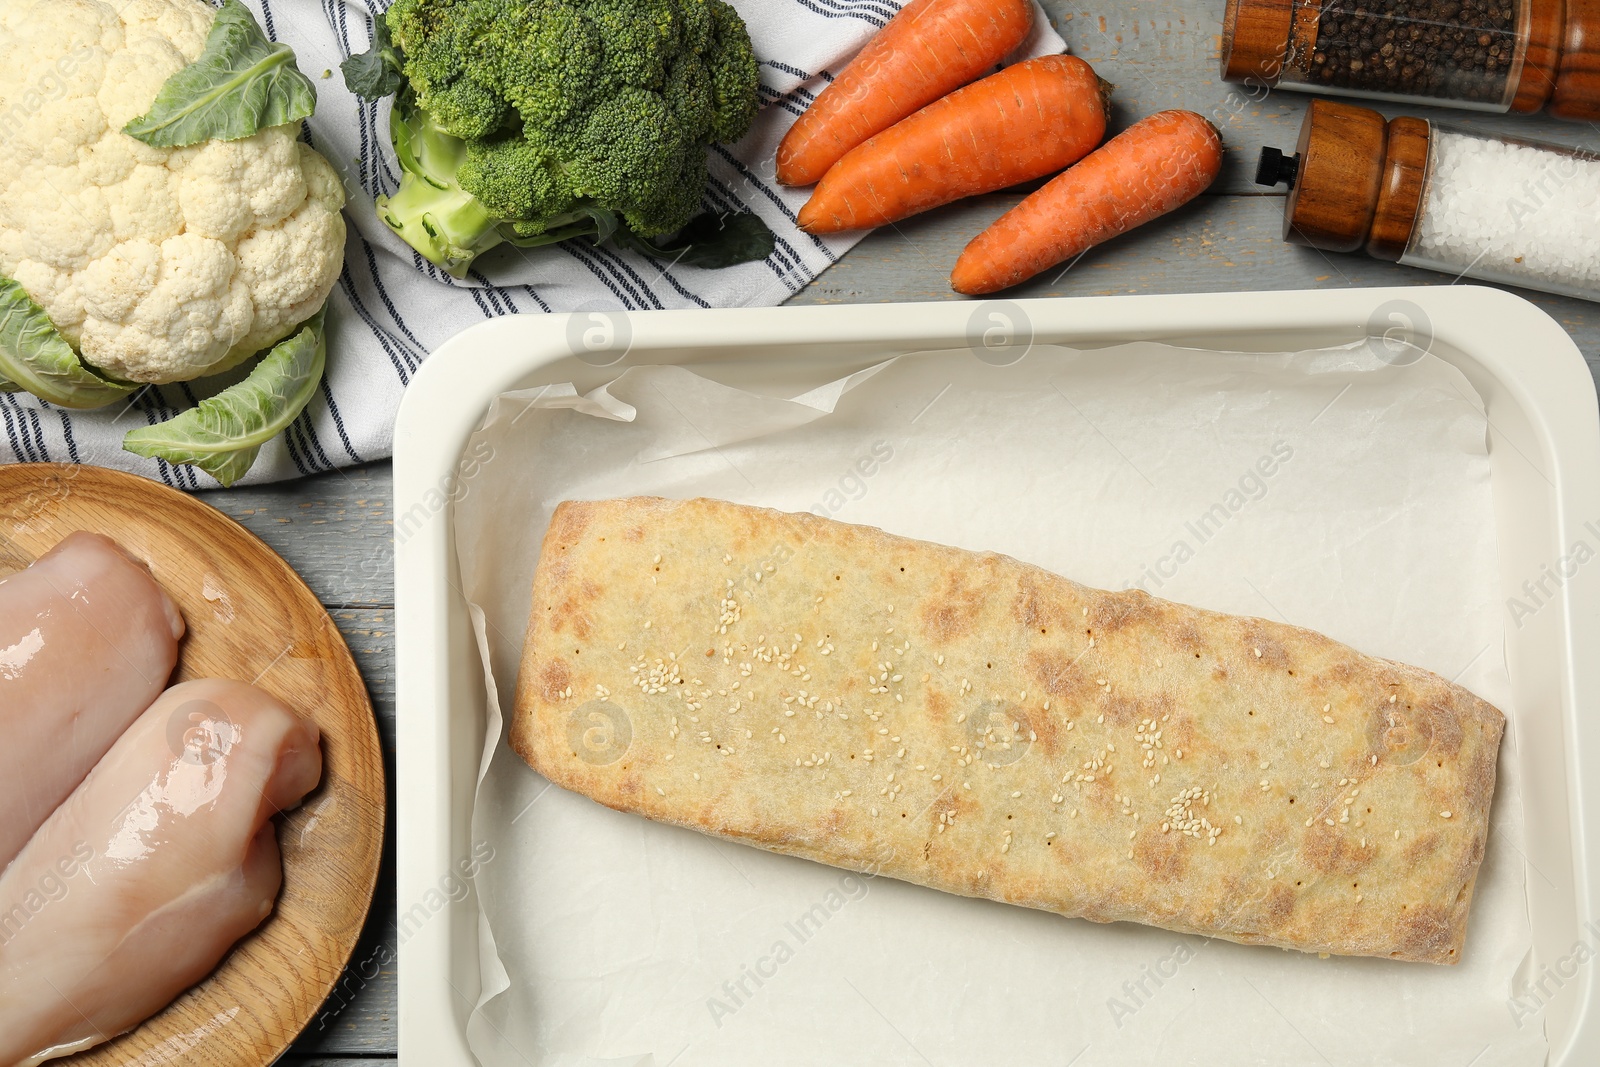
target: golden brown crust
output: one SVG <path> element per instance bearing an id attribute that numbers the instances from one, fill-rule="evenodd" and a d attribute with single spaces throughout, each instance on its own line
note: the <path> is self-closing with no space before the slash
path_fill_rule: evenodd
<path id="1" fill-rule="evenodd" d="M 1008 558 L 934 545 L 825 519 L 711 501 L 635 499 L 560 504 L 543 545 L 511 731 L 512 746 L 541 775 L 608 806 L 769 849 L 942 889 L 1105 922 L 1126 920 L 1247 943 L 1439 963 L 1457 963 L 1487 830 L 1503 716 L 1494 707 L 1427 671 L 1370 657 L 1308 630 L 1161 601 L 1140 591 L 1099 592 Z"/>

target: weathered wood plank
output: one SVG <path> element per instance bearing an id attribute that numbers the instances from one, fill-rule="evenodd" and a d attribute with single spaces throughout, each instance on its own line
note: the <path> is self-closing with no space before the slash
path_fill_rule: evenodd
<path id="1" fill-rule="evenodd" d="M 359 666 L 373 700 L 385 755 L 392 756 L 395 742 L 394 729 L 395 717 L 394 612 L 392 608 L 348 608 L 335 606 L 330 608 L 330 614 L 349 646 Z"/>
<path id="2" fill-rule="evenodd" d="M 393 603 L 393 565 L 390 506 L 393 487 L 388 463 L 377 463 L 301 480 L 208 493 L 202 498 L 245 526 L 287 559 L 326 604 L 332 606 L 390 607 Z"/>

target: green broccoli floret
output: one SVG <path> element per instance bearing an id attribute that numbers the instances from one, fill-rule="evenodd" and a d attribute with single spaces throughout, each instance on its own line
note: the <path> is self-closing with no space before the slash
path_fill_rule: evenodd
<path id="1" fill-rule="evenodd" d="M 744 21 L 724 0 L 396 0 L 380 25 L 373 52 L 346 62 L 350 88 L 370 98 L 399 90 L 390 127 L 404 173 L 399 191 L 379 204 L 384 220 L 428 259 L 460 277 L 476 255 L 504 241 L 533 246 L 580 236 L 615 239 L 656 252 L 651 240 L 680 231 L 694 218 L 707 180 L 707 146 L 739 139 L 749 128 L 758 106 L 756 60 Z M 749 245 L 747 258 L 760 258 L 771 251 L 770 235 Z"/>

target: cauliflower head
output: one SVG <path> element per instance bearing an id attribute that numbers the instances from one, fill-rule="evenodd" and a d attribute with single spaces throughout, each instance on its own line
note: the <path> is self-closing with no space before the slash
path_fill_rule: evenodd
<path id="1" fill-rule="evenodd" d="M 202 55 L 215 11 L 201 0 L 9 0 L 0 6 L 0 218 L 0 273 L 20 284 L 92 367 L 124 381 L 164 384 L 224 371 L 288 336 L 323 305 L 340 273 L 344 249 L 343 188 L 333 166 L 298 139 L 299 123 L 271 127 L 241 141 L 211 141 L 179 149 L 152 147 L 121 132 L 123 125 L 147 112 L 166 79 Z"/>

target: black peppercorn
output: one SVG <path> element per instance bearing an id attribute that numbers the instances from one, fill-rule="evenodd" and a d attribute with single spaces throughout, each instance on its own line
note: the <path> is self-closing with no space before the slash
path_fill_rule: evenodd
<path id="1" fill-rule="evenodd" d="M 1512 58 L 1516 51 L 1517 14 L 1508 0 L 1397 0 L 1376 4 L 1371 0 L 1322 0 L 1314 50 L 1302 60 L 1303 73 L 1332 88 L 1448 99 L 1493 105 L 1504 101 Z"/>

